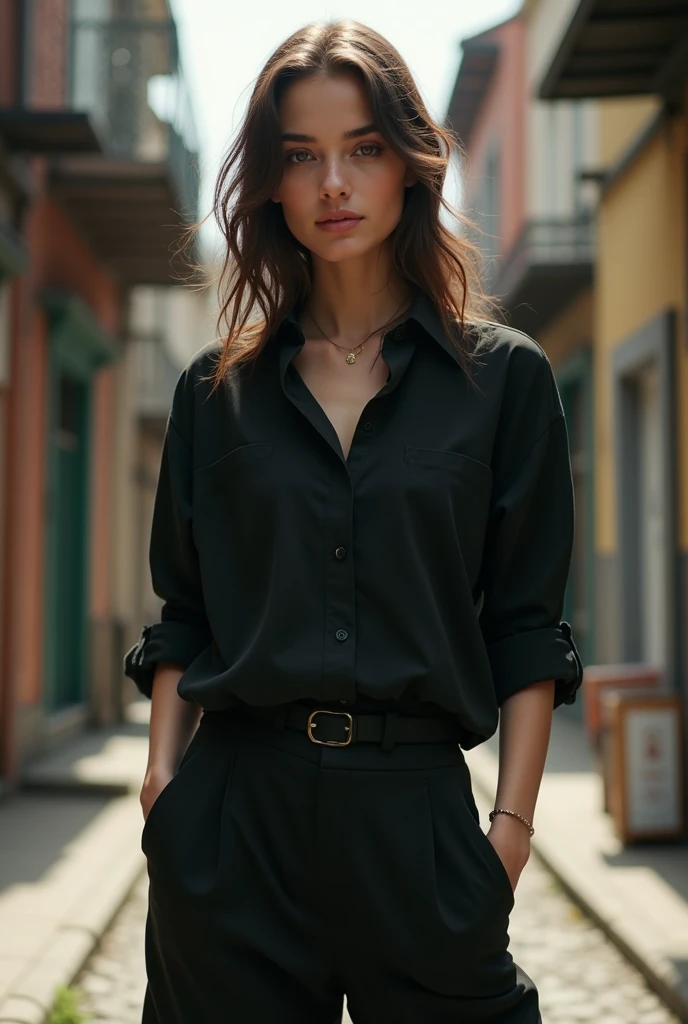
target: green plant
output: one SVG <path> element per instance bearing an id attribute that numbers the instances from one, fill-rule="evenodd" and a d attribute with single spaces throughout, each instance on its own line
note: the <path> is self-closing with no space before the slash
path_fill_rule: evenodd
<path id="1" fill-rule="evenodd" d="M 79 1006 L 81 995 L 80 989 L 69 986 L 61 985 L 57 988 L 52 1009 L 48 1018 L 47 1024 L 86 1024 L 87 1020 Z"/>

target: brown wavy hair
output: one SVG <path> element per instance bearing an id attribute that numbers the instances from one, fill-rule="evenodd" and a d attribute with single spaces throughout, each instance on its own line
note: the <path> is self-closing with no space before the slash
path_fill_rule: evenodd
<path id="1" fill-rule="evenodd" d="M 375 122 L 386 141 L 418 177 L 415 186 L 406 189 L 402 215 L 391 236 L 393 268 L 408 285 L 420 287 L 433 301 L 448 337 L 452 338 L 461 365 L 468 374 L 476 355 L 476 331 L 465 331 L 467 322 L 479 329 L 496 305 L 484 292 L 480 278 L 481 253 L 469 238 L 449 229 L 439 220 L 442 207 L 475 238 L 478 226 L 443 198 L 442 191 L 452 154 L 463 154 L 460 141 L 451 130 L 436 123 L 427 110 L 408 67 L 396 49 L 376 31 L 355 20 L 339 19 L 309 24 L 293 33 L 274 51 L 256 79 L 244 121 L 217 177 L 212 210 L 226 243 L 226 254 L 216 283 L 220 309 L 215 329 L 226 326 L 221 354 L 211 377 L 214 392 L 234 364 L 254 360 L 292 305 L 306 301 L 311 289 L 311 253 L 290 233 L 281 206 L 270 199 L 281 179 L 283 162 L 279 113 L 280 99 L 290 84 L 307 76 L 353 73 L 363 85 Z M 202 221 L 188 229 L 192 236 Z"/>

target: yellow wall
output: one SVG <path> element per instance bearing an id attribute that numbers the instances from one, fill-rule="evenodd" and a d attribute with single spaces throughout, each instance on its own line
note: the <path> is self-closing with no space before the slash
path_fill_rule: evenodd
<path id="1" fill-rule="evenodd" d="M 599 130 L 598 153 L 600 164 L 603 168 L 607 169 L 619 160 L 631 144 L 643 131 L 656 115 L 662 105 L 657 97 L 646 97 L 628 97 L 598 101 Z"/>
<path id="2" fill-rule="evenodd" d="M 610 553 L 616 549 L 616 516 L 613 447 L 611 355 L 615 347 L 668 306 L 678 312 L 677 367 L 677 389 L 679 449 L 678 459 L 679 485 L 678 527 L 680 548 L 688 551 L 688 372 L 684 318 L 688 272 L 686 265 L 686 195 L 685 167 L 688 129 L 685 116 L 662 128 L 602 200 L 598 217 L 598 259 L 595 310 L 596 524 L 596 542 L 599 553 Z"/>

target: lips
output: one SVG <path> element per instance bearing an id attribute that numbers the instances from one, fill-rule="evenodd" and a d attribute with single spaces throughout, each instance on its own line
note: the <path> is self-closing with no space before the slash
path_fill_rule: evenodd
<path id="1" fill-rule="evenodd" d="M 338 212 L 323 216 L 315 222 L 319 224 L 342 220 L 357 220 L 362 219 L 360 216 L 350 211 L 336 211 Z"/>
<path id="2" fill-rule="evenodd" d="M 338 234 L 343 235 L 355 230 L 363 218 L 349 216 L 344 218 L 330 219 L 317 222 L 315 225 L 328 234 Z"/>

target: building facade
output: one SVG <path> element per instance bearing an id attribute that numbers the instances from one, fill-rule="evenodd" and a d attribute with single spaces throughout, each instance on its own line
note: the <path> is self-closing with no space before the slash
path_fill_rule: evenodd
<path id="1" fill-rule="evenodd" d="M 549 355 L 558 383 L 569 429 L 577 515 L 574 553 L 563 615 L 572 624 L 584 663 L 596 657 L 593 521 L 593 317 L 595 208 L 598 191 L 588 172 L 597 166 L 597 124 L 594 104 L 572 101 L 553 107 L 535 96 L 534 82 L 546 56 L 561 5 L 557 0 L 528 0 L 516 16 L 462 43 L 463 56 L 447 111 L 446 122 L 458 135 L 465 150 L 463 165 L 464 207 L 481 229 L 477 242 L 487 257 L 484 287 L 501 302 L 505 321 L 536 339 Z M 580 715 L 580 706 L 572 707 L 570 714 Z"/>
<path id="2" fill-rule="evenodd" d="M 688 695 L 688 340 L 688 9 L 682 0 L 667 0 L 657 7 L 619 1 L 611 12 L 602 0 L 575 3 L 554 39 L 537 84 L 538 96 L 552 106 L 578 99 L 597 103 L 600 198 L 597 210 L 596 284 L 593 314 L 595 345 L 595 521 L 600 661 L 647 661 L 661 668 L 666 686 Z"/>
<path id="3" fill-rule="evenodd" d="M 135 595 L 126 593 L 134 551 L 125 518 L 138 486 L 131 468 L 139 430 L 137 364 L 129 334 L 135 288 L 176 288 L 185 265 L 173 250 L 183 228 L 195 220 L 198 184 L 197 143 L 178 53 L 176 29 L 165 0 L 9 0 L 0 7 L 0 459 L 0 581 L 0 788 L 15 788 L 26 760 L 88 725 L 114 721 L 121 712 L 124 690 L 121 668 Z"/>

